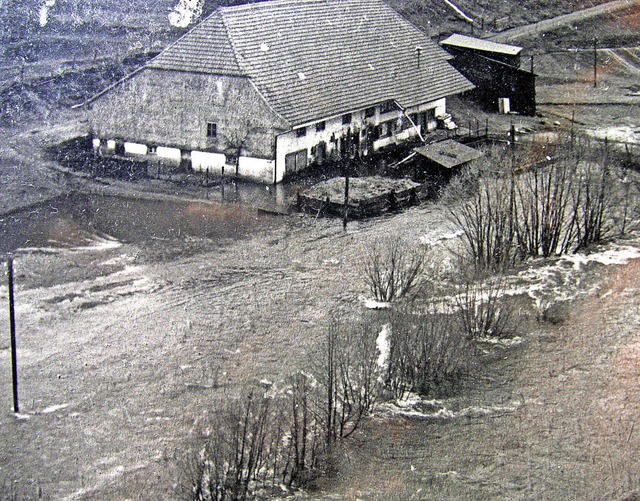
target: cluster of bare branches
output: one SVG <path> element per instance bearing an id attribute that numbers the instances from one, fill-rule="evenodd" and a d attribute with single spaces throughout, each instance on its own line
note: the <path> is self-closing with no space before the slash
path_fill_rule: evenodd
<path id="1" fill-rule="evenodd" d="M 380 393 L 381 381 L 375 330 L 369 322 L 354 326 L 333 322 L 328 328 L 320 350 L 313 354 L 310 373 L 296 373 L 288 379 L 285 388 L 275 394 L 257 395 L 253 392 L 241 402 L 236 402 L 217 410 L 211 433 L 200 448 L 188 458 L 185 470 L 184 498 L 196 500 L 241 500 L 255 497 L 257 491 L 285 486 L 289 488 L 307 484 L 328 467 L 337 442 L 353 434 L 366 415 L 370 413 Z"/>
<path id="2" fill-rule="evenodd" d="M 478 279 L 465 279 L 460 293 L 455 296 L 457 322 L 461 332 L 469 339 L 500 338 L 504 337 L 511 331 L 512 310 L 506 299 L 503 278 L 499 275 L 486 280 Z"/>
<path id="3" fill-rule="evenodd" d="M 414 245 L 399 238 L 386 237 L 375 241 L 371 247 L 364 263 L 363 277 L 371 292 L 377 300 L 388 302 L 406 296 L 419 287 L 421 275 L 425 262 L 426 251 L 423 246 Z"/>
<path id="4" fill-rule="evenodd" d="M 469 198 L 458 204 L 450 211 L 451 220 L 463 231 L 462 239 L 466 247 L 467 256 L 477 270 L 501 270 L 509 268 L 516 261 L 515 230 L 515 222 L 513 218 L 513 209 L 515 201 L 513 180 L 512 176 L 492 172 L 488 170 L 474 170 L 464 173 L 461 184 L 452 185 L 453 189 L 462 187 L 463 191 L 470 192 Z"/>
<path id="5" fill-rule="evenodd" d="M 429 304 L 427 311 L 417 312 L 408 308 L 395 310 L 390 317 L 391 329 L 389 362 L 385 382 L 395 398 L 404 398 L 409 392 L 438 397 L 453 393 L 457 385 L 467 371 L 470 352 L 469 340 L 457 327 L 452 310 L 445 303 Z"/>
<path id="6" fill-rule="evenodd" d="M 458 182 L 453 184 L 450 191 L 456 190 L 467 198 L 452 205 L 450 211 L 451 219 L 462 231 L 466 257 L 477 271 L 487 270 L 498 271 L 505 270 L 519 260 L 537 256 L 546 257 L 582 250 L 606 238 L 614 220 L 622 220 L 622 230 L 628 219 L 628 198 L 614 196 L 616 175 L 620 176 L 621 166 L 612 165 L 606 143 L 600 150 L 582 142 L 570 142 L 563 148 L 556 148 L 556 158 L 548 160 L 544 166 L 538 166 L 520 173 L 515 173 L 516 160 L 509 161 L 506 157 L 502 160 L 503 169 L 496 170 L 494 164 L 487 161 L 466 172 Z"/>

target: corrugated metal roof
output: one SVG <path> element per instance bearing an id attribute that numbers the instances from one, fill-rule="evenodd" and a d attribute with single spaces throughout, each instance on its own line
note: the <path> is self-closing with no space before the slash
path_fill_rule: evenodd
<path id="1" fill-rule="evenodd" d="M 413 149 L 414 151 L 434 162 L 446 168 L 450 169 L 481 157 L 483 153 L 450 139 Z"/>
<path id="2" fill-rule="evenodd" d="M 442 45 L 447 45 L 470 49 L 509 55 L 518 55 L 523 50 L 522 47 L 504 44 L 459 34 L 454 34 L 441 42 Z"/>
<path id="3" fill-rule="evenodd" d="M 272 107 L 293 125 L 337 115 L 394 99 L 405 108 L 473 89 L 472 85 L 446 61 L 448 55 L 423 32 L 400 16 L 382 0 L 275 0 L 219 9 L 149 63 L 150 67 L 184 71 L 194 71 L 215 74 L 243 75 L 249 77 Z"/>

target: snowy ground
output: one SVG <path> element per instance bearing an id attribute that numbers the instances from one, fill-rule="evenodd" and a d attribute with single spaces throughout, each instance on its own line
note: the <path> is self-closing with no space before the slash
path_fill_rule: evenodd
<path id="1" fill-rule="evenodd" d="M 268 230 L 188 256 L 159 261 L 143 247 L 107 239 L 74 248 L 31 249 L 16 255 L 17 304 L 21 415 L 10 413 L 10 385 L 3 385 L 0 396 L 6 410 L 0 415 L 0 483 L 19 498 L 37 496 L 71 499 L 175 498 L 184 454 L 207 427 L 207 419 L 219 401 L 240 395 L 263 380 L 278 382 L 297 367 L 303 367 L 330 316 L 357 318 L 367 306 L 359 299 L 369 297 L 358 268 L 372 240 L 391 232 L 445 253 L 456 236 L 442 208 L 426 205 L 395 215 L 351 224 L 345 233 L 338 221 L 296 216 L 285 218 Z M 616 489 L 624 492 L 638 485 L 637 471 L 617 468 L 639 450 L 640 438 L 631 426 L 639 402 L 633 362 L 638 353 L 638 245 L 631 241 L 603 248 L 597 255 L 563 259 L 522 272 L 514 278 L 514 284 L 529 295 L 546 294 L 558 299 L 564 292 L 569 314 L 562 325 L 537 324 L 533 308 L 522 312 L 519 342 L 486 347 L 487 358 L 465 392 L 455 399 L 437 402 L 405 402 L 381 410 L 347 454 L 344 475 L 325 486 L 327 493 L 351 498 L 361 490 L 372 499 L 408 499 L 444 493 L 441 497 L 472 499 L 479 492 L 490 498 L 553 498 Z M 0 380 L 9 381 L 9 353 L 6 339 L 0 352 Z M 617 412 L 615 424 L 602 428 L 607 412 Z M 6 289 L 0 286 L 0 311 L 6 311 Z M 1 315 L 0 332 L 8 332 L 7 317 Z M 373 474 L 376 465 L 384 465 L 386 472 Z"/>

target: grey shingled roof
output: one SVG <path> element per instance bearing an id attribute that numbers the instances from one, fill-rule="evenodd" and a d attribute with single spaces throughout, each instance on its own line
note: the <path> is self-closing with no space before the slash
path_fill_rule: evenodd
<path id="1" fill-rule="evenodd" d="M 448 55 L 423 32 L 400 16 L 382 0 L 275 0 L 219 9 L 149 63 L 150 67 L 173 70 L 244 76 L 250 78 L 269 104 L 293 126 L 363 108 L 395 98 L 404 108 L 473 89 L 472 85 L 446 61 Z M 420 47 L 419 67 L 416 47 Z"/>
<path id="2" fill-rule="evenodd" d="M 146 66 L 163 69 L 240 76 L 244 74 L 239 65 L 232 45 L 230 41 L 220 12 L 216 11 L 204 22 L 197 26 L 149 62 Z"/>
<path id="3" fill-rule="evenodd" d="M 469 49 L 484 51 L 514 56 L 519 54 L 524 49 L 521 47 L 504 44 L 459 34 L 454 34 L 441 42 L 442 45 L 446 45 Z"/>
<path id="4" fill-rule="evenodd" d="M 483 153 L 450 139 L 446 140 L 421 147 L 415 148 L 414 151 L 434 162 L 446 168 L 450 169 L 481 157 Z"/>

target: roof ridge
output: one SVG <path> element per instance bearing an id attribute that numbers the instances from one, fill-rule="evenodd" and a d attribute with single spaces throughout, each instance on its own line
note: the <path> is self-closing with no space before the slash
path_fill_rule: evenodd
<path id="1" fill-rule="evenodd" d="M 220 18 L 224 31 L 226 37 L 229 42 L 234 61 L 237 66 L 242 74 L 248 75 L 247 69 L 240 61 L 237 54 L 237 48 L 233 38 L 230 34 L 227 25 L 226 21 L 221 8 L 220 7 L 214 12 L 217 12 Z"/>
<path id="2" fill-rule="evenodd" d="M 218 13 L 218 9 L 217 9 L 209 15 L 205 17 L 202 21 L 197 23 L 190 28 L 184 33 L 171 43 L 160 51 L 157 55 L 146 62 L 144 66 L 151 66 L 155 60 L 159 58 L 166 52 L 171 49 L 179 43 L 185 37 L 191 34 L 195 30 L 201 26 L 206 21 L 211 18 L 217 13 Z"/>
<path id="3" fill-rule="evenodd" d="M 261 0 L 237 5 L 225 6 L 220 6 L 215 10 L 226 11 L 256 10 L 262 8 L 269 8 L 306 3 L 320 3 L 339 2 L 345 0 L 267 0 L 269 1 Z"/>

